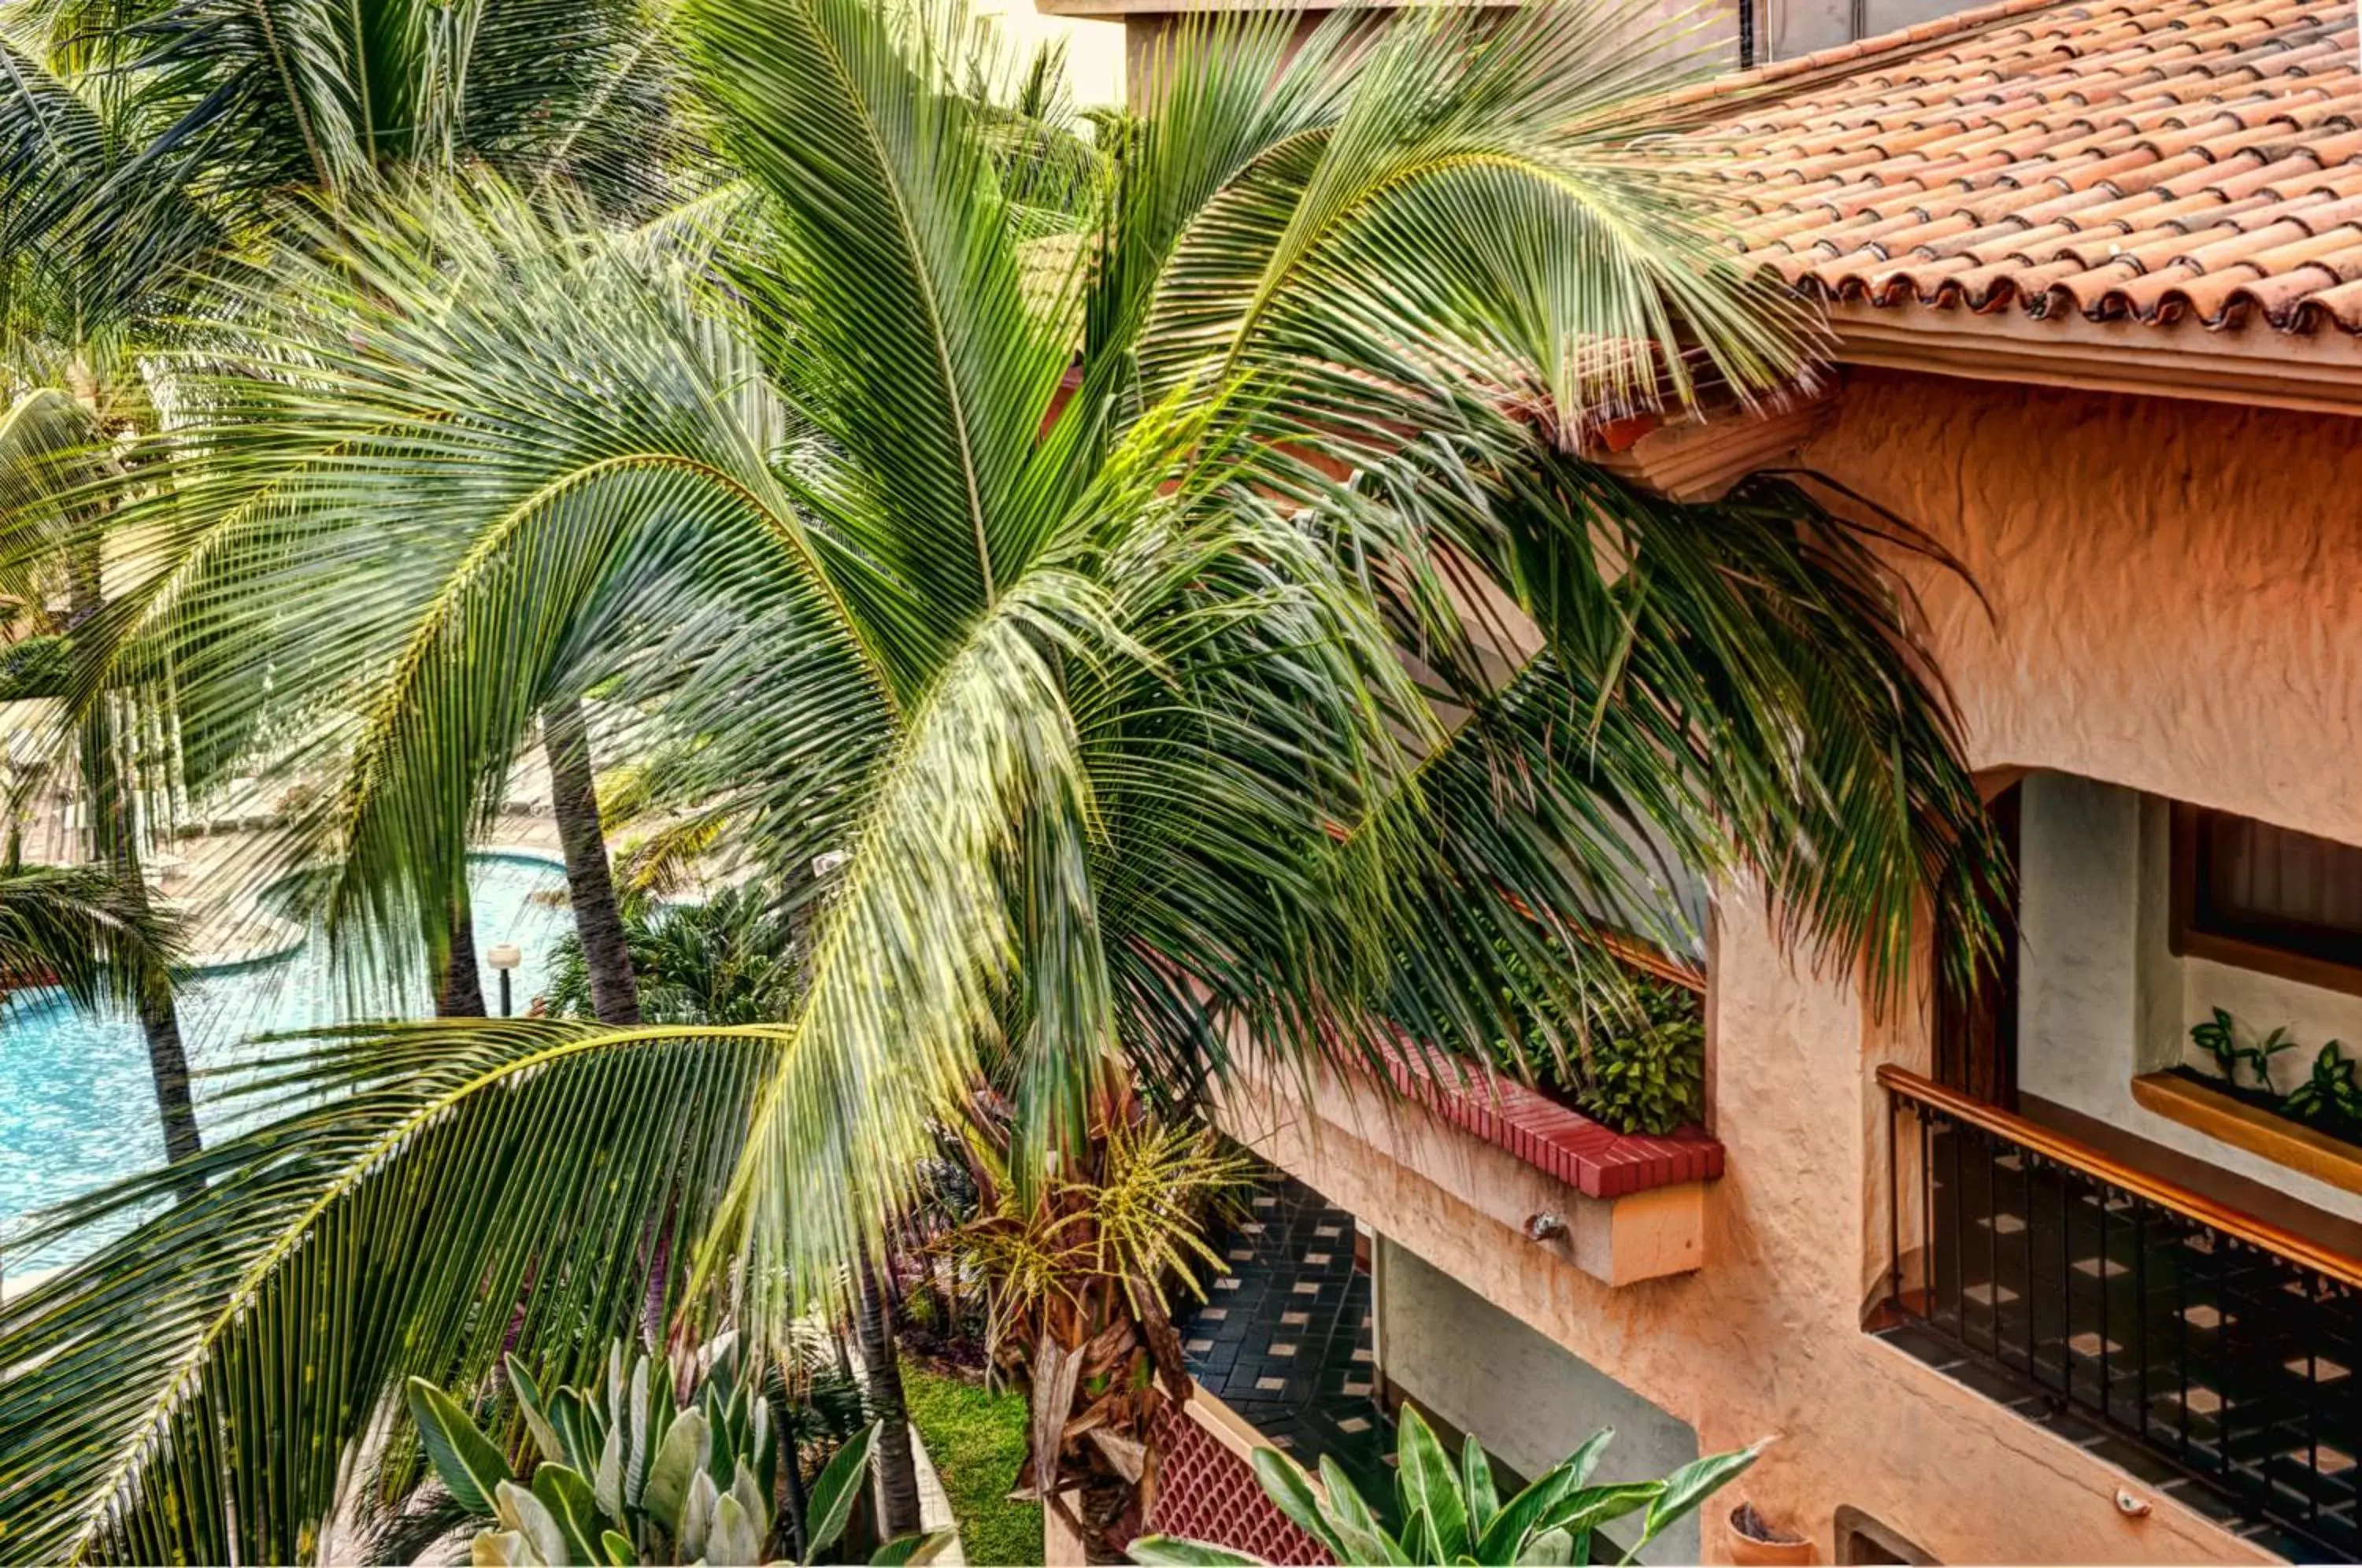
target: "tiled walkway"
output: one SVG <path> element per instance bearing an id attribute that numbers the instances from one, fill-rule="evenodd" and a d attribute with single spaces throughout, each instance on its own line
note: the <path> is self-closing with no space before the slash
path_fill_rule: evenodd
<path id="1" fill-rule="evenodd" d="M 1272 1169 L 1245 1220 L 1221 1240 L 1232 1273 L 1215 1280 L 1207 1303 L 1180 1324 L 1191 1371 L 1200 1384 L 1310 1470 L 1322 1456 L 1333 1456 L 1369 1501 L 1392 1512 L 1392 1425 L 1374 1397 L 1370 1280 L 1355 1270 L 1353 1219 L 1306 1187 Z"/>

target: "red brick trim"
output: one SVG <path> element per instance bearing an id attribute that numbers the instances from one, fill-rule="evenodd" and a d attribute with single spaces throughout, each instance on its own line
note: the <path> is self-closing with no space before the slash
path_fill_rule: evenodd
<path id="1" fill-rule="evenodd" d="M 1443 1064 L 1406 1049 L 1389 1057 L 1385 1069 L 1400 1093 L 1424 1102 L 1440 1117 L 1594 1198 L 1612 1199 L 1665 1186 L 1720 1178 L 1726 1166 L 1723 1144 L 1701 1129 L 1685 1128 L 1662 1137 L 1622 1133 L 1490 1069 L 1465 1064 Z"/>

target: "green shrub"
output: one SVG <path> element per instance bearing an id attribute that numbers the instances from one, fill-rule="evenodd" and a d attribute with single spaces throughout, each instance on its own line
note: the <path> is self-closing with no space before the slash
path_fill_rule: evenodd
<path id="1" fill-rule="evenodd" d="M 1549 1021 L 1556 1033 L 1575 1043 L 1564 1053 L 1519 1048 L 1504 1040 L 1495 1043 L 1495 1064 L 1507 1073 L 1560 1093 L 1590 1115 L 1618 1132 L 1661 1135 L 1702 1117 L 1704 1023 L 1702 997 L 1684 987 L 1650 976 L 1634 979 L 1630 1006 L 1612 1006 L 1578 1026 L 1553 1013 Z M 1539 1018 L 1529 1025 L 1529 1032 L 1541 1033 Z"/>
<path id="2" fill-rule="evenodd" d="M 1704 1025 L 1702 1009 L 1694 993 L 1661 981 L 1644 992 L 1648 1021 L 1639 1026 L 1595 1028 L 1585 1054 L 1584 1079 L 1575 1095 L 1583 1110 L 1620 1132 L 1662 1135 L 1702 1116 Z"/>
<path id="3" fill-rule="evenodd" d="M 646 900 L 630 900 L 622 910 L 625 944 L 633 963 L 644 1018 L 648 1023 L 732 1024 L 773 1021 L 791 1016 L 795 997 L 794 931 L 786 911 L 759 885 L 746 884 L 720 890 L 701 903 L 659 903 Z M 546 1010 L 557 1017 L 592 1017 L 587 965 L 578 935 L 570 928 L 553 947 Z"/>
<path id="4" fill-rule="evenodd" d="M 1043 1516 L 1040 1505 L 1009 1499 L 1025 1454 L 1028 1414 L 1025 1397 L 1014 1392 L 997 1392 L 904 1364 L 904 1385 L 910 1413 L 944 1485 L 961 1534 L 966 1561 L 979 1568 L 1041 1563 L 1043 1552 Z"/>

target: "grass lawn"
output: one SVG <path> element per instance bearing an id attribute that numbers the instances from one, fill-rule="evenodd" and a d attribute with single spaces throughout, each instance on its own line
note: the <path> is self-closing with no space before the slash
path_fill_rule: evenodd
<path id="1" fill-rule="evenodd" d="M 959 1527 L 967 1562 L 981 1568 L 1040 1564 L 1043 1553 L 1043 1518 L 1040 1505 L 1006 1500 L 1024 1455 L 1027 1407 L 1023 1396 L 1013 1392 L 997 1393 L 904 1363 L 904 1383 L 911 1416 L 943 1482 Z"/>

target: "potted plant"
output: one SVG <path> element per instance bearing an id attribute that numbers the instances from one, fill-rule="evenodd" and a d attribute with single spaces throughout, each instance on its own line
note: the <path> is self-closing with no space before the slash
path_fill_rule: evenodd
<path id="1" fill-rule="evenodd" d="M 1751 1502 L 1742 1501 L 1730 1513 L 1731 1538 L 1728 1559 L 1732 1563 L 1760 1568 L 1814 1563 L 1816 1558 L 1816 1544 L 1808 1538 L 1794 1535 L 1767 1521 Z"/>

